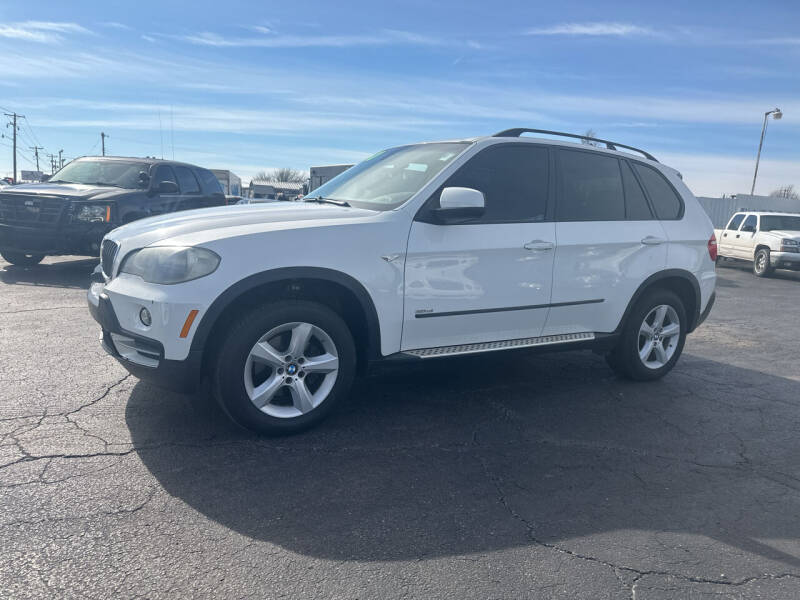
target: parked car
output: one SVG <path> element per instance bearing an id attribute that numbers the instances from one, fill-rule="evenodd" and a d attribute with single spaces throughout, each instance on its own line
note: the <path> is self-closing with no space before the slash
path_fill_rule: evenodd
<path id="1" fill-rule="evenodd" d="M 767 277 L 776 269 L 800 270 L 800 214 L 769 212 L 754 212 L 742 211 L 733 215 L 724 229 L 715 232 L 719 241 L 719 260 L 744 261 L 752 263 L 753 273 L 759 277 Z"/>
<path id="2" fill-rule="evenodd" d="M 147 219 L 118 228 L 106 236 L 88 299 L 90 312 L 102 327 L 103 346 L 135 376 L 166 386 L 188 391 L 207 379 L 225 412 L 239 424 L 265 434 L 296 432 L 321 420 L 347 395 L 355 375 L 377 361 L 415 361 L 520 348 L 588 348 L 606 355 L 609 365 L 620 375 L 640 381 L 661 378 L 675 366 L 687 335 L 705 319 L 714 303 L 716 243 L 710 221 L 677 172 L 641 150 L 599 139 L 606 149 L 520 135 L 539 130 L 513 129 L 488 137 L 401 146 L 380 152 L 319 188 L 300 202 L 214 209 Z"/>
<path id="3" fill-rule="evenodd" d="M 97 255 L 103 236 L 116 227 L 144 217 L 189 209 L 218 206 L 225 204 L 225 197 L 215 176 L 208 170 L 188 164 L 152 159 L 105 157 L 85 157 L 74 160 L 55 174 L 45 183 L 19 185 L 0 191 L 0 254 L 8 262 L 18 265 L 35 265 L 47 255 Z"/>

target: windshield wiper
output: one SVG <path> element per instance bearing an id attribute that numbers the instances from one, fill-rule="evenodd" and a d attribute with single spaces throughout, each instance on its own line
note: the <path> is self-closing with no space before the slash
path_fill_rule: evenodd
<path id="1" fill-rule="evenodd" d="M 324 203 L 331 204 L 343 207 L 350 207 L 350 205 L 347 201 L 335 200 L 329 198 L 325 198 L 321 196 L 317 196 L 319 197 L 304 198 L 304 202 L 309 202 Z"/>
<path id="2" fill-rule="evenodd" d="M 92 182 L 84 184 L 87 185 L 108 186 L 115 187 L 122 187 L 121 185 L 104 182 L 96 181 L 98 182 Z"/>
<path id="3" fill-rule="evenodd" d="M 71 184 L 76 182 L 73 182 L 65 180 L 47 180 L 46 184 L 47 183 L 64 183 Z"/>

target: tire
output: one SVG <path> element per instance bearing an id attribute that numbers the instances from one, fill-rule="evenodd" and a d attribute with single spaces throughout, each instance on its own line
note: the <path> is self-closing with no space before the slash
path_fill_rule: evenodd
<path id="1" fill-rule="evenodd" d="M 47 256 L 43 254 L 29 254 L 18 252 L 6 251 L 8 252 L 1 252 L 0 255 L 3 259 L 12 264 L 18 266 L 33 266 L 38 264 Z"/>
<path id="2" fill-rule="evenodd" d="M 640 381 L 649 381 L 659 379 L 671 371 L 681 355 L 686 336 L 687 319 L 685 307 L 677 295 L 667 290 L 655 289 L 644 294 L 636 304 L 628 317 L 616 348 L 606 356 L 606 361 L 615 373 L 624 378 Z M 644 356 L 648 342 L 652 342 L 651 351 Z M 652 333 L 648 334 L 644 327 L 646 322 Z M 656 324 L 660 317 L 661 325 Z M 668 336 L 667 331 L 675 333 Z"/>
<path id="3" fill-rule="evenodd" d="M 316 424 L 327 416 L 349 392 L 356 372 L 356 353 L 352 333 L 339 315 L 324 305 L 307 301 L 282 300 L 263 304 L 247 312 L 232 325 L 217 350 L 212 382 L 214 394 L 223 410 L 237 424 L 258 433 L 268 435 L 285 435 L 299 432 Z"/>
<path id="4" fill-rule="evenodd" d="M 771 265 L 770 260 L 770 251 L 766 248 L 760 248 L 755 254 L 753 264 L 753 273 L 758 277 L 768 277 L 773 273 L 774 269 Z"/>

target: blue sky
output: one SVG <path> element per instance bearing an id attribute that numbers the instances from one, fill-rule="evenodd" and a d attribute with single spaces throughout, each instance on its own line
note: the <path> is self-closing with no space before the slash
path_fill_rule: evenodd
<path id="1" fill-rule="evenodd" d="M 34 144 L 70 157 L 100 153 L 100 131 L 108 133 L 107 150 L 116 155 L 162 155 L 215 168 L 230 168 L 246 179 L 257 170 L 283 166 L 305 169 L 312 165 L 359 161 L 381 147 L 416 141 L 482 135 L 515 125 L 582 133 L 591 127 L 598 135 L 647 149 L 680 170 L 696 195 L 716 195 L 749 191 L 763 112 L 777 106 L 786 113 L 782 121 L 770 121 L 756 192 L 800 181 L 800 6 L 796 1 L 774 2 L 511 2 L 406 0 L 402 2 L 176 2 L 6 2 L 0 4 L 0 107 L 23 114 L 19 168 L 31 169 Z M 0 175 L 11 174 L 11 153 L 8 137 L 0 139 Z"/>

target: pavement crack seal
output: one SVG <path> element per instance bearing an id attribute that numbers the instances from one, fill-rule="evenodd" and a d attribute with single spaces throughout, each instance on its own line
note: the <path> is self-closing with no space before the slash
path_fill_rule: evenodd
<path id="1" fill-rule="evenodd" d="M 571 557 L 605 566 L 617 572 L 623 572 L 633 574 L 635 578 L 629 586 L 631 593 L 631 599 L 635 598 L 636 587 L 644 576 L 655 576 L 670 577 L 691 583 L 733 586 L 742 586 L 754 581 L 789 578 L 795 578 L 800 579 L 800 574 L 789 573 L 767 574 L 736 580 L 719 579 L 691 576 L 664 570 L 643 570 L 625 565 L 618 565 L 596 557 L 579 553 L 549 542 L 537 538 L 534 526 L 512 507 L 505 496 L 502 485 L 502 480 L 496 475 L 492 473 L 486 461 L 481 456 L 475 456 L 485 475 L 496 490 L 498 502 L 512 518 L 520 523 L 526 528 L 529 539 L 537 545 Z M 480 444 L 476 442 L 474 446 L 479 449 Z"/>
<path id="2" fill-rule="evenodd" d="M 72 309 L 85 309 L 87 305 L 82 305 L 78 306 L 67 306 L 47 307 L 27 309 L 14 310 L 10 311 L 4 311 L 0 312 L 0 315 L 18 314 L 23 313 L 43 311 L 63 310 Z"/>

